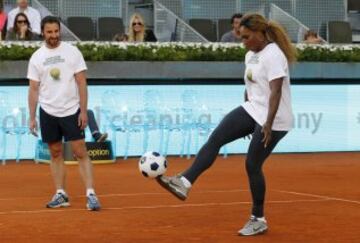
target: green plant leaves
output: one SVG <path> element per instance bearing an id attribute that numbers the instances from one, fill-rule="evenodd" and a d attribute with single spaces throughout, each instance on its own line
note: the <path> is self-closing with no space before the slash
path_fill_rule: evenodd
<path id="1" fill-rule="evenodd" d="M 241 44 L 208 43 L 137 43 L 133 44 L 127 43 L 103 42 L 73 42 L 78 47 L 87 61 L 240 61 L 244 61 L 246 51 Z M 360 62 L 360 47 L 356 45 L 305 45 L 301 44 L 296 46 L 298 50 L 298 62 Z M 41 42 L 0 42 L 0 61 L 7 60 L 28 60 L 31 56 L 42 44 Z"/>

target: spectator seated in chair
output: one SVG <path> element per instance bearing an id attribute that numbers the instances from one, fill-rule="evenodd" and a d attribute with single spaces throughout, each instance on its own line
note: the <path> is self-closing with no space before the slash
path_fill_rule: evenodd
<path id="1" fill-rule="evenodd" d="M 24 41 L 39 40 L 39 37 L 34 33 L 32 31 L 31 25 L 27 17 L 24 13 L 18 13 L 15 18 L 14 21 L 14 27 L 8 31 L 6 36 L 6 40 L 11 41 Z"/>
<path id="2" fill-rule="evenodd" d="M 32 32 L 37 35 L 41 35 L 41 25 L 40 27 L 41 20 L 41 16 L 38 10 L 35 9 L 29 6 L 28 0 L 17 0 L 17 7 L 9 12 L 8 15 L 8 20 L 7 29 L 8 31 L 13 28 L 14 28 L 15 18 L 19 13 L 22 13 L 26 15 L 30 26 L 32 27 Z"/>
<path id="3" fill-rule="evenodd" d="M 304 39 L 303 43 L 308 44 L 323 44 L 324 42 L 318 35 L 315 31 L 311 30 L 309 30 L 305 33 L 304 38 Z"/>
<path id="4" fill-rule="evenodd" d="M 113 41 L 116 42 L 127 42 L 129 38 L 126 34 L 123 34 L 119 33 L 117 34 L 113 37 Z"/>
<path id="5" fill-rule="evenodd" d="M 128 36 L 128 41 L 131 42 L 155 42 L 158 40 L 152 30 L 146 28 L 144 21 L 141 15 L 136 13 L 131 17 L 131 18 L 129 22 L 129 28 L 127 36 Z"/>
<path id="6" fill-rule="evenodd" d="M 235 14 L 234 14 L 231 19 L 232 30 L 224 34 L 221 38 L 221 42 L 228 42 L 237 43 L 241 42 L 240 29 L 240 25 L 241 19 L 243 15 L 239 13 Z"/>

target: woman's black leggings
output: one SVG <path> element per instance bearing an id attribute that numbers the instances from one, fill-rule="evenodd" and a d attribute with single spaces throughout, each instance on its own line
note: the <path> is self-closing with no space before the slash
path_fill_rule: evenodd
<path id="1" fill-rule="evenodd" d="M 287 131 L 272 131 L 272 139 L 266 148 L 264 148 L 263 135 L 261 131 L 262 127 L 246 112 L 244 108 L 240 106 L 227 114 L 210 136 L 208 140 L 199 151 L 191 167 L 181 174 L 192 183 L 207 169 L 213 164 L 222 146 L 235 140 L 246 136 L 252 134 L 252 138 L 249 147 L 246 160 L 246 168 L 249 179 L 250 188 L 253 201 L 252 215 L 259 217 L 263 217 L 264 214 L 263 209 L 265 194 L 265 181 L 261 166 L 280 140 L 286 135 Z"/>
<path id="2" fill-rule="evenodd" d="M 88 109 L 87 112 L 88 118 L 88 122 L 89 128 L 91 132 L 92 135 L 97 132 L 99 132 L 98 124 L 97 124 L 94 113 L 92 110 Z"/>

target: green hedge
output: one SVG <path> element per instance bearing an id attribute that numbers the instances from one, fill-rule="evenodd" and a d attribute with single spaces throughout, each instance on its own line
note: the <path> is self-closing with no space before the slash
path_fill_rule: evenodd
<path id="1" fill-rule="evenodd" d="M 78 46 L 87 61 L 243 61 L 246 51 L 241 44 L 226 44 L 214 43 L 210 44 L 192 43 L 158 43 L 152 44 L 148 43 L 134 44 L 118 43 L 96 42 L 81 42 L 73 44 Z M 360 62 L 360 45 L 302 45 L 297 45 L 299 55 L 298 62 Z M 7 60 L 28 60 L 33 52 L 43 43 L 40 42 L 0 42 L 0 61 Z"/>

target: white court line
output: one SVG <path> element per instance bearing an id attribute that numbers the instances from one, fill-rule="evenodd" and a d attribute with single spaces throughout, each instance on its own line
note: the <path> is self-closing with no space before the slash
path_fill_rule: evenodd
<path id="1" fill-rule="evenodd" d="M 314 197 L 320 199 L 338 201 L 351 203 L 360 204 L 360 201 L 344 199 L 345 198 L 340 198 L 325 196 L 314 194 L 297 192 L 281 190 L 271 190 L 271 191 L 290 194 L 310 197 Z M 99 194 L 97 195 L 101 198 L 110 197 L 129 197 L 146 196 L 167 195 L 169 194 L 165 192 L 159 193 L 161 192 L 155 192 L 153 193 L 130 193 L 108 194 Z M 218 193 L 229 193 L 244 192 L 248 192 L 248 190 L 236 189 L 232 189 L 228 190 L 219 190 L 197 191 L 193 191 L 192 194 L 197 194 Z M 33 197 L 13 198 L 0 198 L 0 201 L 24 200 L 29 199 L 27 200 L 36 199 L 44 199 L 49 197 L 47 196 L 39 197 L 41 196 L 37 197 Z M 80 198 L 85 197 L 82 195 L 80 196 L 72 196 L 72 198 Z"/>
<path id="2" fill-rule="evenodd" d="M 242 205 L 247 204 L 245 205 L 250 205 L 253 203 L 249 201 L 236 201 L 238 202 L 216 203 L 192 203 L 186 204 L 160 205 L 138 206 L 119 207 L 107 208 L 103 208 L 102 211 L 114 211 L 125 210 L 140 209 L 138 210 L 145 209 L 153 209 L 176 208 L 199 207 L 227 206 Z M 82 209 L 78 208 L 76 209 L 68 208 L 66 209 L 54 209 L 32 210 L 18 210 L 4 211 L 0 211 L 0 215 L 17 214 L 31 214 L 52 213 L 72 212 L 77 211 L 87 211 L 86 209 Z M 268 204 L 281 204 L 288 203 L 311 202 L 322 202 L 331 200 L 329 199 L 305 199 L 303 200 L 287 200 L 281 201 L 275 200 L 271 201 L 267 201 Z"/>
<path id="3" fill-rule="evenodd" d="M 161 192 L 147 193 L 143 192 L 141 193 L 129 193 L 109 194 L 97 194 L 99 198 L 104 197 L 127 197 L 146 196 L 167 195 L 169 195 L 169 193 L 165 192 Z M 193 191 L 192 194 L 198 194 L 217 193 L 224 193 L 243 192 L 248 192 L 248 190 L 233 189 L 231 190 L 218 190 L 198 191 Z M 48 196 L 28 197 L 8 198 L 0 198 L 0 201 L 23 200 L 30 199 L 40 199 L 49 198 L 49 194 Z M 70 196 L 73 198 L 80 198 L 84 197 L 83 195 L 81 195 L 76 196 Z"/>
<path id="4" fill-rule="evenodd" d="M 312 197 L 329 200 L 345 202 L 357 204 L 360 204 L 360 201 L 352 200 L 341 198 L 326 196 L 314 194 L 307 193 L 295 192 L 291 191 L 277 190 L 272 190 L 272 191 L 297 195 Z"/>
<path id="5" fill-rule="evenodd" d="M 169 193 L 162 193 L 158 192 L 160 193 L 136 193 L 110 194 L 98 194 L 99 197 L 121 197 L 133 196 L 137 196 L 156 195 L 169 195 Z M 200 191 L 192 191 L 192 194 L 199 194 L 216 193 L 224 193 L 243 192 L 247 192 L 250 190 L 246 190 L 235 189 L 231 190 L 218 190 Z"/>

